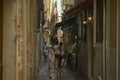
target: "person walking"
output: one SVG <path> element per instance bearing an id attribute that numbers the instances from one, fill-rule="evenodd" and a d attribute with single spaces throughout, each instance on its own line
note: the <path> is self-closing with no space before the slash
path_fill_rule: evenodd
<path id="1" fill-rule="evenodd" d="M 43 47 L 43 52 L 44 62 L 47 62 L 48 52 L 48 47 L 46 43 L 45 43 Z"/>
<path id="2" fill-rule="evenodd" d="M 50 68 L 54 68 L 54 63 L 55 58 L 54 54 L 55 56 L 54 48 L 52 47 L 50 47 L 48 53 L 48 67 Z"/>
<path id="3" fill-rule="evenodd" d="M 43 54 L 44 58 L 44 62 L 47 62 L 48 53 L 48 49 L 46 48 L 44 48 Z"/>
<path id="4" fill-rule="evenodd" d="M 59 42 L 57 41 L 55 41 L 54 49 L 55 51 L 55 53 L 54 57 L 55 55 L 54 64 L 55 68 L 59 67 L 58 66 L 58 53 L 59 55 L 58 50 L 59 44 L 58 46 Z"/>

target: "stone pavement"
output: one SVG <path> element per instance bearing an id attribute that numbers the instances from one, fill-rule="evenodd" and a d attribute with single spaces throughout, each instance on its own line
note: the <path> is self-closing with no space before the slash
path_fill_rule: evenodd
<path id="1" fill-rule="evenodd" d="M 71 71 L 66 68 L 63 68 L 59 70 L 54 68 L 48 68 L 48 66 L 47 62 L 46 62 L 42 63 L 42 64 L 40 68 L 39 74 L 37 78 L 37 80 L 86 80 L 81 77 L 79 76 L 81 75 L 76 75 Z"/>

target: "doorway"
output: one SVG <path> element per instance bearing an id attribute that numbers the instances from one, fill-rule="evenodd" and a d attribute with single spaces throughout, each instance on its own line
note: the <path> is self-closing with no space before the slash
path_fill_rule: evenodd
<path id="1" fill-rule="evenodd" d="M 0 0 L 0 80 L 2 80 L 2 43 L 3 35 L 2 37 L 3 31 L 3 0 Z"/>

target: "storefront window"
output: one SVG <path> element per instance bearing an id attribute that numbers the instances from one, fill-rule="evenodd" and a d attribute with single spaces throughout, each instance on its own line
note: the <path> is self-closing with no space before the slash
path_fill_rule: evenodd
<path id="1" fill-rule="evenodd" d="M 97 0 L 96 9 L 96 42 L 103 42 L 103 0 Z"/>

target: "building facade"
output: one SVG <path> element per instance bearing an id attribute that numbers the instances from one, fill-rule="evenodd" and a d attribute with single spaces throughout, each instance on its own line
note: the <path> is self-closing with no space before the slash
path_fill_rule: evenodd
<path id="1" fill-rule="evenodd" d="M 119 39 L 119 1 L 117 0 L 105 0 L 101 1 L 97 0 L 89 0 L 83 1 L 77 0 L 74 2 L 78 2 L 75 6 L 66 12 L 65 17 L 66 20 L 56 27 L 61 26 L 65 29 L 64 31 L 66 35 L 64 35 L 65 37 L 65 41 L 67 41 L 71 40 L 70 36 L 71 37 L 75 35 L 71 34 L 71 25 L 67 26 L 66 27 L 67 23 L 65 25 L 65 23 L 68 17 L 69 18 L 73 16 L 77 16 L 77 20 L 75 24 L 78 26 L 78 30 L 75 31 L 78 32 L 77 39 L 78 55 L 78 59 L 76 59 L 78 63 L 78 65 L 76 69 L 80 71 L 87 79 L 94 80 L 119 80 Z M 89 1 L 92 2 L 89 7 Z M 72 44 L 70 49 L 71 50 L 72 48 Z M 69 46 L 70 48 L 70 44 L 68 44 Z M 90 23 L 89 21 L 90 19 Z M 78 4 L 79 3 L 81 4 Z"/>
<path id="2" fill-rule="evenodd" d="M 40 44 L 40 38 L 39 33 L 36 33 L 37 28 L 38 29 L 40 21 L 39 21 L 38 17 L 40 17 L 40 15 L 38 13 L 41 7 L 39 7 L 37 6 L 44 5 L 38 0 L 2 0 L 1 4 L 3 4 L 3 5 L 0 9 L 4 9 L 0 11 L 2 12 L 1 16 L 4 18 L 0 20 L 3 21 L 3 25 L 0 26 L 2 31 L 0 31 L 1 36 L 0 41 L 1 49 L 3 50 L 0 50 L 0 56 L 2 60 L 2 62 L 0 59 L 0 80 L 33 80 L 37 77 L 39 69 L 40 61 L 40 53 L 39 46 L 40 48 L 39 42 Z"/>

